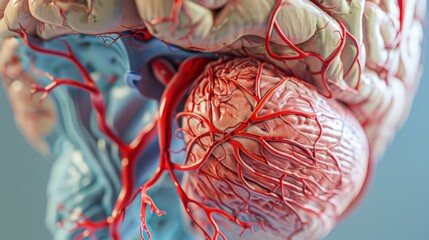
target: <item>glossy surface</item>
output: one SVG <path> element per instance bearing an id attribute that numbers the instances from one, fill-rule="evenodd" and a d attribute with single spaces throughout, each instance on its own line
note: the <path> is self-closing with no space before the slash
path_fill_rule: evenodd
<path id="1" fill-rule="evenodd" d="M 328 94 L 334 93 L 335 97 L 349 104 L 350 108 L 363 126 L 370 139 L 374 140 L 372 147 L 376 157 L 383 152 L 384 145 L 393 137 L 393 130 L 400 127 L 401 123 L 407 116 L 408 106 L 411 102 L 415 85 L 418 79 L 419 59 L 419 50 L 422 32 L 418 21 L 412 22 L 413 19 L 422 20 L 422 7 L 415 5 L 416 1 L 408 1 L 408 5 L 401 1 L 386 1 L 382 2 L 372 1 L 367 1 L 363 23 L 365 36 L 363 40 L 365 44 L 366 56 L 361 55 L 354 49 L 362 40 L 358 30 L 361 23 L 356 17 L 363 9 L 360 1 L 350 1 L 352 8 L 348 9 L 344 1 L 336 1 L 333 9 L 320 2 L 318 6 L 325 11 L 314 21 L 319 21 L 326 18 L 325 12 L 332 12 L 333 19 L 326 26 L 321 28 L 317 35 L 316 40 L 322 39 L 325 34 L 338 34 L 339 38 L 336 44 L 323 43 L 320 49 L 320 56 L 309 52 L 303 52 L 294 45 L 299 43 L 299 38 L 304 37 L 302 41 L 308 40 L 306 33 L 306 29 L 300 26 L 298 32 L 292 30 L 292 36 L 288 24 L 285 30 L 281 28 L 280 23 L 290 23 L 290 21 L 279 21 L 282 17 L 282 11 L 287 11 L 289 8 L 282 5 L 278 0 L 269 19 L 268 28 L 275 27 L 277 32 L 277 36 L 266 35 L 265 46 L 269 56 L 276 59 L 285 58 L 271 51 L 270 40 L 275 40 L 279 37 L 285 42 L 292 40 L 288 45 L 299 54 L 298 58 L 314 57 L 321 60 L 322 66 L 316 62 L 309 61 L 311 73 L 307 80 L 319 87 L 329 87 Z M 103 70 L 99 72 L 95 70 L 99 67 L 104 68 L 106 67 L 88 64 L 85 58 L 68 55 L 65 57 L 75 63 L 83 77 L 83 83 L 73 83 L 77 87 L 84 88 L 95 94 L 86 103 L 92 103 L 95 113 L 91 118 L 91 112 L 85 109 L 85 97 L 71 95 L 69 91 L 58 95 L 60 109 L 65 111 L 59 114 L 59 123 L 52 135 L 48 135 L 47 142 L 56 147 L 51 149 L 56 156 L 63 160 L 54 164 L 54 169 L 61 170 L 54 172 L 53 179 L 62 179 L 50 185 L 50 195 L 54 202 L 50 204 L 51 225 L 59 221 L 60 226 L 64 226 L 63 216 L 58 217 L 58 213 L 79 217 L 80 204 L 94 204 L 89 201 L 85 201 L 85 197 L 98 201 L 89 212 L 92 217 L 102 219 L 111 214 L 111 218 L 95 223 L 82 223 L 82 227 L 89 227 L 83 234 L 103 234 L 92 229 L 94 225 L 99 226 L 111 225 L 110 236 L 119 235 L 119 220 L 123 213 L 123 208 L 130 199 L 132 190 L 136 186 L 133 181 L 133 166 L 136 159 L 136 154 L 133 144 L 129 146 L 117 138 L 115 131 L 121 131 L 121 129 L 107 129 L 107 123 L 119 113 L 114 103 L 105 106 L 99 94 L 110 87 L 101 83 L 100 89 L 94 89 L 92 81 L 96 81 L 100 76 L 107 77 Z M 168 125 L 174 109 L 169 105 L 178 103 L 178 96 L 184 92 L 183 85 L 177 85 L 181 90 L 177 92 L 176 85 L 170 84 L 175 66 L 168 62 L 157 61 L 151 66 L 160 86 L 168 84 L 167 91 L 161 99 L 161 103 L 159 111 L 161 115 L 161 125 L 158 129 L 161 152 L 161 163 L 159 167 L 160 171 L 171 171 L 169 159 L 167 152 L 172 128 Z M 69 5 L 57 2 L 51 5 L 60 15 L 74 9 L 87 10 L 89 18 L 87 24 L 83 24 L 79 31 L 85 32 L 92 27 L 98 25 L 97 21 L 94 21 L 99 9 L 112 13 L 115 17 L 99 23 L 109 27 L 115 27 L 115 21 L 122 21 L 121 9 L 111 10 L 99 6 Z M 28 124 L 24 124 L 26 115 L 16 109 L 21 109 L 17 99 L 14 104 L 18 122 L 24 134 L 31 140 L 41 132 L 49 131 L 49 129 L 39 128 L 40 132 L 32 132 Z M 181 14 L 186 18 L 187 10 L 192 11 L 192 16 L 197 18 L 202 11 L 188 1 L 178 0 L 174 3 L 180 4 L 184 3 Z M 241 1 L 228 2 L 227 6 L 219 11 L 216 17 L 215 28 L 222 27 L 225 16 L 230 6 L 237 7 Z M 356 79 L 356 68 L 365 57 L 366 57 L 365 67 L 360 81 L 346 81 L 349 86 L 343 84 L 342 79 Z M 110 159 L 109 164 L 98 164 L 109 158 L 109 154 L 116 155 L 111 149 L 115 149 L 115 143 L 110 147 L 104 138 L 109 139 L 116 143 L 121 159 Z M 47 17 L 44 21 L 49 22 L 50 15 L 46 13 L 37 16 L 37 4 L 44 1 L 31 1 L 30 10 L 33 17 L 40 18 Z M 175 18 L 172 10 L 173 16 L 169 18 L 155 18 L 147 22 L 152 33 L 159 37 L 153 26 L 164 20 L 168 22 Z M 292 1 L 294 8 L 301 9 L 302 16 L 311 11 L 316 12 L 321 10 L 312 6 L 304 9 L 299 1 Z M 13 10 L 5 12 L 6 16 L 14 15 L 18 17 L 18 21 L 12 21 L 12 24 L 20 23 L 27 24 L 28 18 L 19 20 L 21 16 L 28 17 L 27 12 L 18 15 Z M 328 75 L 336 70 L 335 66 L 341 66 L 343 63 L 343 76 L 341 71 L 335 72 L 340 74 L 329 83 L 325 81 Z M 65 101 L 70 95 L 79 101 L 78 110 L 72 113 L 68 109 L 73 109 L 72 105 Z M 49 72 L 62 76 L 63 70 L 67 71 L 67 67 L 59 69 L 51 68 L 57 63 L 63 63 L 52 60 L 52 66 L 48 66 Z M 115 82 L 127 69 L 122 69 L 120 74 L 110 74 L 116 70 L 108 68 L 108 75 L 112 75 L 111 81 Z M 73 28 L 74 14 L 66 14 L 60 17 L 72 17 L 63 21 L 57 21 L 57 25 L 66 21 Z M 79 193 L 89 186 L 92 190 L 82 195 L 78 194 L 76 199 L 67 197 L 69 193 Z M 61 129 L 61 124 L 69 119 L 80 118 L 70 123 L 71 129 L 67 125 Z M 317 76 L 320 69 L 321 82 L 312 79 L 313 72 Z M 19 12 L 18 5 L 27 1 L 16 1 L 12 7 Z M 160 37 L 168 41 L 178 36 L 170 33 L 166 38 Z M 311 48 L 315 46 L 309 39 L 303 46 Z M 136 146 L 148 144 L 148 140 L 138 140 Z M 91 128 L 94 124 L 95 119 L 100 126 L 100 131 Z M 89 165 L 82 164 L 90 154 L 89 160 L 96 159 L 96 164 L 88 160 Z M 189 41 L 189 46 L 176 42 L 182 46 L 194 49 L 193 41 Z M 119 199 L 110 199 L 118 191 L 122 192 Z M 332 58 L 328 58 L 323 54 L 325 50 L 332 52 Z M 143 195 L 146 204 L 151 203 L 147 197 L 144 190 Z M 66 204 L 73 206 L 73 212 L 68 212 Z M 122 179 L 122 187 L 117 187 L 117 179 Z M 299 19 L 312 21 L 312 17 L 300 17 Z M 212 42 L 206 39 L 202 42 L 210 46 Z M 156 111 L 156 106 L 149 111 L 153 115 Z M 80 137 L 89 132 L 89 137 L 84 139 Z M 192 32 L 198 39 L 200 31 Z M 352 61 L 349 68 L 344 67 L 348 61 Z M 122 164 L 123 171 L 115 176 Z M 140 5 L 140 15 L 149 8 L 142 9 Z M 213 10 L 211 4 L 206 4 L 205 7 Z M 298 70 L 298 76 L 307 72 Z M 73 72 L 63 76 L 76 76 Z M 102 193 L 102 198 L 95 199 L 93 194 L 98 197 Z M 105 171 L 97 171 L 98 165 Z M 356 87 L 356 92 L 347 87 Z M 12 90 L 19 87 L 10 85 Z M 67 172 L 67 176 L 62 175 L 61 172 Z M 104 116 L 105 107 L 108 115 Z M 274 1 L 267 1 L 264 3 L 274 3 Z M 391 14 L 384 16 L 385 11 Z M 62 55 L 54 53 L 58 58 Z M 114 98 L 118 91 L 112 96 L 107 96 Z M 113 120 L 113 128 L 117 122 Z M 179 194 L 183 199 L 183 195 L 179 190 Z M 146 1 L 147 7 L 151 1 Z M 17 20 L 12 17 L 7 20 Z M 179 26 L 184 22 L 178 21 Z M 168 31 L 159 31 L 164 34 Z M 124 96 L 133 96 L 128 93 Z M 342 15 L 344 10 L 347 15 Z M 74 135 L 77 131 L 81 134 Z M 157 174 L 154 179 L 159 179 Z M 346 31 L 344 25 L 348 25 Z M 183 41 L 186 37 L 177 41 Z M 298 69 L 294 67 L 292 72 Z M 109 114 L 109 108 L 113 109 Z M 122 116 L 130 116 L 129 113 Z M 78 61 L 82 62 L 80 67 Z M 335 61 L 341 65 L 334 64 Z M 137 86 L 142 94 L 141 88 Z M 57 134 L 59 128 L 61 133 Z M 69 184 L 70 190 L 66 188 Z M 128 128 L 131 124 L 126 124 Z M 64 141 L 62 136 L 66 136 Z M 58 190 L 61 194 L 57 195 Z M 26 29 L 30 31 L 35 29 Z"/>

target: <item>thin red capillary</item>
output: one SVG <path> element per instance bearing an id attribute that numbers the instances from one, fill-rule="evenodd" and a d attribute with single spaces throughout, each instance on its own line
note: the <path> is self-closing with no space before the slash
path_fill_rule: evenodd
<path id="1" fill-rule="evenodd" d="M 88 34 L 86 35 L 96 36 L 102 40 L 106 46 L 110 46 L 117 42 L 120 38 L 127 37 L 131 37 L 131 39 L 141 41 L 146 41 L 151 39 L 152 37 L 147 28 L 143 28 L 137 29 L 129 27 L 124 25 L 119 25 L 123 28 L 129 30 L 126 32 L 120 32 L 116 31 L 110 32 L 105 32 L 101 34 Z M 66 25 L 66 19 L 65 12 L 76 10 L 72 8 L 66 9 L 61 8 L 58 4 L 59 0 L 52 0 L 53 3 L 58 12 L 61 17 L 61 26 L 68 28 L 74 31 L 71 27 Z M 83 9 L 86 14 L 89 14 L 93 9 L 93 0 L 87 1 L 87 7 L 82 4 L 76 3 L 73 5 L 75 8 Z M 139 44 L 132 42 L 136 48 L 140 48 Z M 46 23 L 41 23 L 42 27 Z"/>
<path id="2" fill-rule="evenodd" d="M 405 16 L 406 6 L 406 1 L 404 0 L 397 0 L 399 11 L 399 29 L 396 34 L 395 38 L 390 41 L 387 43 L 386 44 L 386 48 L 389 49 L 395 49 L 399 47 L 402 41 L 402 35 L 404 27 Z"/>
<path id="3" fill-rule="evenodd" d="M 110 46 L 117 42 L 120 39 L 124 37 L 130 37 L 132 40 L 137 40 L 141 42 L 137 43 L 134 41 L 132 43 L 134 48 L 140 48 L 144 45 L 142 42 L 152 39 L 152 35 L 149 32 L 147 28 L 139 29 L 136 30 L 122 25 L 120 26 L 127 29 L 129 29 L 128 32 L 106 32 L 102 34 L 94 34 L 96 35 L 88 34 L 94 36 L 95 36 L 103 41 L 106 46 Z"/>
<path id="4" fill-rule="evenodd" d="M 93 0 L 90 0 L 86 1 L 86 7 L 84 4 L 71 1 L 65 2 L 67 1 L 55 0 L 49 0 L 49 3 L 53 4 L 53 6 L 57 9 L 58 13 L 61 18 L 61 26 L 69 29 L 75 32 L 75 30 L 70 27 L 71 26 L 66 25 L 66 20 L 65 13 L 72 11 L 75 11 L 79 9 L 84 11 L 85 14 L 89 14 L 92 12 L 93 8 Z M 40 22 L 41 29 L 45 29 L 45 24 L 44 22 Z M 64 8 L 58 5 L 59 4 L 67 4 L 70 6 L 68 7 L 64 7 Z"/>
<path id="5" fill-rule="evenodd" d="M 397 0 L 399 9 L 399 29 L 396 34 L 394 38 L 390 40 L 385 43 L 385 48 L 388 52 L 388 56 L 386 59 L 385 63 L 380 64 L 376 63 L 367 63 L 365 67 L 371 70 L 378 75 L 380 79 L 384 79 L 387 85 L 389 85 L 392 74 L 392 70 L 389 66 L 389 62 L 393 56 L 393 50 L 399 48 L 402 41 L 402 34 L 404 26 L 405 6 L 406 1 L 402 0 Z"/>

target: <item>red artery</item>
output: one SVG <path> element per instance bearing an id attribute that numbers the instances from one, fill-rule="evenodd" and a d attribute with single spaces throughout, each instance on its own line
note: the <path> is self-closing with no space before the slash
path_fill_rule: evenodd
<path id="1" fill-rule="evenodd" d="M 157 59 L 152 62 L 152 70 L 154 75 L 157 79 L 160 82 L 165 86 L 167 86 L 169 82 L 173 77 L 175 73 L 175 71 L 173 67 L 168 61 L 161 59 Z"/>

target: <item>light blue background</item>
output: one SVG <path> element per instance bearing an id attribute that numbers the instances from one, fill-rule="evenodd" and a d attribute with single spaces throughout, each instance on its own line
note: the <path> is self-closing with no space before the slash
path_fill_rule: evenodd
<path id="1" fill-rule="evenodd" d="M 429 69 L 429 60 L 425 64 L 426 70 L 410 116 L 406 124 L 389 148 L 382 162 L 378 165 L 376 173 L 366 197 L 352 215 L 339 225 L 326 239 L 331 240 L 405 240 L 429 240 L 429 234 Z M 23 138 L 15 126 L 4 92 L 0 90 L 0 236 L 1 240 L 23 240 L 27 239 L 38 240 L 51 239 L 44 225 L 44 215 L 46 200 L 45 194 L 50 164 L 36 153 Z M 425 56 L 429 59 L 429 47 L 426 47 Z"/>

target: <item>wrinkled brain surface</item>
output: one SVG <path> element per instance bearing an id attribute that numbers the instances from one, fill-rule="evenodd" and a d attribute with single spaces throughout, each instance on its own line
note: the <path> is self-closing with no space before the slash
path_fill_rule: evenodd
<path id="1" fill-rule="evenodd" d="M 55 239 L 129 239 L 140 236 L 158 239 L 319 239 L 324 237 L 360 198 L 371 172 L 407 116 L 421 75 L 421 50 L 426 0 L 212 0 L 126 0 L 86 1 L 0 0 L 0 72 L 19 127 L 31 143 L 43 153 L 54 159 L 49 187 L 48 223 Z"/>

